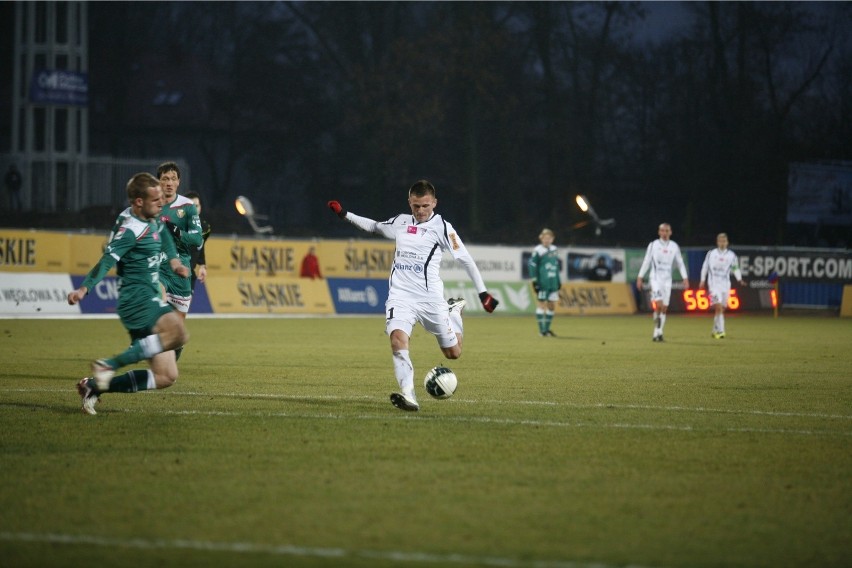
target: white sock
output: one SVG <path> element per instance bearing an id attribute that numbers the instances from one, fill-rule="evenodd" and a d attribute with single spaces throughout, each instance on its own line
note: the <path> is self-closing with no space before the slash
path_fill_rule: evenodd
<path id="1" fill-rule="evenodd" d="M 463 334 L 463 322 L 461 314 L 457 312 L 450 312 L 449 317 L 452 330 L 457 334 Z"/>
<path id="2" fill-rule="evenodd" d="M 153 371 L 149 369 L 148 371 L 147 369 L 147 390 L 154 390 L 157 388 L 156 385 L 155 377 Z"/>
<path id="3" fill-rule="evenodd" d="M 156 355 L 163 352 L 163 347 L 158 334 L 154 334 L 139 340 L 142 351 L 146 359 L 150 359 Z"/>
<path id="4" fill-rule="evenodd" d="M 409 357 L 409 350 L 401 350 L 393 353 L 394 372 L 402 393 L 413 400 L 417 400 L 414 391 L 414 369 Z"/>
<path id="5" fill-rule="evenodd" d="M 665 325 L 666 319 L 666 315 L 665 313 L 661 313 L 659 317 L 660 317 L 659 322 L 659 334 L 662 335 L 663 333 L 663 329 Z"/>
<path id="6" fill-rule="evenodd" d="M 725 320 L 724 315 L 725 314 L 721 313 L 718 316 L 718 330 L 721 334 L 725 332 Z"/>

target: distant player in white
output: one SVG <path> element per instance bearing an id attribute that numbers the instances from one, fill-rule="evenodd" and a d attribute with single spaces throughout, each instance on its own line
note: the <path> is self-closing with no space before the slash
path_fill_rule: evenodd
<path id="1" fill-rule="evenodd" d="M 730 276 L 732 271 L 738 283 L 743 286 L 742 274 L 738 264 L 738 256 L 728 248 L 729 242 L 727 233 L 719 233 L 716 238 L 717 248 L 709 251 L 706 255 L 702 266 L 699 289 L 704 289 L 706 284 L 709 294 L 711 306 L 715 309 L 712 337 L 716 339 L 725 339 L 725 326 L 724 311 L 727 305 L 730 287 Z"/>
<path id="2" fill-rule="evenodd" d="M 654 328 L 652 340 L 656 342 L 662 342 L 667 311 L 670 301 L 672 285 L 672 267 L 676 263 L 685 287 L 689 287 L 687 270 L 682 258 L 679 246 L 670 239 L 672 233 L 671 226 L 667 223 L 661 223 L 658 229 L 659 238 L 648 245 L 635 285 L 640 292 L 643 288 L 643 277 L 650 269 L 651 298 L 654 305 Z"/>
<path id="3" fill-rule="evenodd" d="M 337 215 L 365 231 L 379 234 L 396 242 L 393 265 L 389 279 L 389 293 L 386 303 L 386 332 L 390 337 L 395 375 L 401 391 L 390 395 L 391 403 L 400 410 L 419 411 L 414 388 L 414 369 L 409 354 L 409 342 L 414 325 L 419 322 L 427 331 L 435 336 L 445 358 L 456 359 L 461 356 L 463 327 L 461 315 L 466 302 L 463 298 L 445 300 L 439 272 L 442 255 L 446 251 L 465 268 L 479 295 L 479 299 L 487 312 L 492 313 L 499 303 L 487 290 L 478 268 L 451 224 L 434 212 L 437 202 L 434 185 L 421 179 L 409 188 L 408 198 L 411 214 L 403 213 L 380 222 L 348 212 L 335 200 L 327 204 Z"/>

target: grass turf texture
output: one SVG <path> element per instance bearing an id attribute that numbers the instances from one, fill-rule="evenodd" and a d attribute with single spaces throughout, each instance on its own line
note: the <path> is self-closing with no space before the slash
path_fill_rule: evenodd
<path id="1" fill-rule="evenodd" d="M 0 371 L 0 562 L 5 566 L 320 566 L 721 566 L 848 566 L 852 560 L 852 348 L 852 324 L 836 318 L 728 316 L 728 339 L 712 340 L 710 317 L 671 316 L 664 344 L 652 343 L 650 316 L 559 318 L 553 324 L 559 338 L 539 338 L 534 318 L 467 317 L 464 355 L 459 361 L 443 361 L 434 340 L 418 328 L 411 347 L 422 411 L 406 414 L 391 407 L 387 395 L 396 388 L 382 318 L 240 319 L 188 319 L 192 339 L 180 361 L 181 377 L 175 387 L 153 393 L 104 395 L 94 417 L 82 414 L 74 385 L 87 371 L 89 360 L 121 351 L 128 340 L 117 320 L 3 320 L 0 325 L 3 364 Z M 421 388 L 426 370 L 443 362 L 457 373 L 460 385 L 453 399 L 435 402 Z"/>

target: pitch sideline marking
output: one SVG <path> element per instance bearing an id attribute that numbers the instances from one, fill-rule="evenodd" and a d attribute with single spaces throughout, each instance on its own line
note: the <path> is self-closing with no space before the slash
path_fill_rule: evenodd
<path id="1" fill-rule="evenodd" d="M 775 411 L 718 409 L 702 407 L 665 406 L 607 403 L 598 403 L 582 404 L 548 401 L 520 401 L 460 399 L 454 398 L 454 403 L 461 404 L 511 404 L 576 408 L 581 409 L 593 409 L 598 408 L 638 410 L 658 410 L 680 412 L 756 415 L 761 416 L 813 418 L 828 419 L 852 420 L 852 415 L 817 413 L 804 413 Z M 385 399 L 369 395 L 355 396 L 323 395 L 297 395 L 266 393 L 223 393 L 188 391 L 184 392 L 172 390 L 169 396 L 202 396 L 231 398 L 297 400 L 307 401 L 314 400 L 383 400 Z M 0 389 L 0 392 L 35 392 L 66 393 L 73 392 L 73 389 L 55 389 L 20 388 L 16 389 Z"/>
<path id="2" fill-rule="evenodd" d="M 534 561 L 525 561 L 501 557 L 482 557 L 459 554 L 437 554 L 420 552 L 359 550 L 349 550 L 341 548 L 319 548 L 288 545 L 268 545 L 243 542 L 221 542 L 178 539 L 171 540 L 159 539 L 152 540 L 139 538 L 123 539 L 51 533 L 35 533 L 0 531 L 0 541 L 78 545 L 92 545 L 104 547 L 131 548 L 150 550 L 172 549 L 195 550 L 205 552 L 226 552 L 246 554 L 269 554 L 273 555 L 326 558 L 341 558 L 351 557 L 400 562 L 423 562 L 443 564 L 472 564 L 513 568 L 616 568 L 615 566 L 598 562 L 550 561 L 546 560 Z M 636 564 L 622 568 L 642 568 Z"/>
<path id="3" fill-rule="evenodd" d="M 186 416 L 205 416 L 238 417 L 250 416 L 294 419 L 325 420 L 407 420 L 425 423 L 438 421 L 447 422 L 530 426 L 537 427 L 640 430 L 649 431 L 668 431 L 702 433 L 782 434 L 812 436 L 852 436 L 852 431 L 808 430 L 777 428 L 702 428 L 686 425 L 611 423 L 571 422 L 540 420 L 522 420 L 476 416 L 417 416 L 397 413 L 347 416 L 336 414 L 272 412 L 257 412 L 198 410 L 136 409 L 116 407 L 109 410 L 115 413 Z M 0 403 L 0 408 L 13 406 L 5 403 Z"/>

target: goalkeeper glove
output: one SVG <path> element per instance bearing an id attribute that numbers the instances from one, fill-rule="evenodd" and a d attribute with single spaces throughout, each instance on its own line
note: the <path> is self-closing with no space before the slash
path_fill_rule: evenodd
<path id="1" fill-rule="evenodd" d="M 486 291 L 479 294 L 479 297 L 483 307 L 488 313 L 492 313 L 498 305 L 499 301 Z"/>
<path id="2" fill-rule="evenodd" d="M 182 232 L 175 224 L 168 220 L 166 220 L 165 223 L 166 227 L 173 236 L 176 242 L 181 242 Z"/>
<path id="3" fill-rule="evenodd" d="M 333 200 L 328 202 L 328 206 L 337 216 L 341 218 L 345 218 L 347 212 L 337 200 Z"/>
<path id="4" fill-rule="evenodd" d="M 536 293 L 540 292 L 541 288 L 540 284 L 536 281 L 534 279 L 532 282 L 532 286 L 534 290 Z"/>

